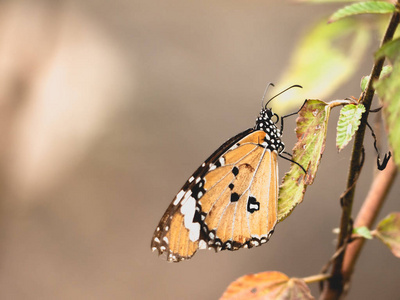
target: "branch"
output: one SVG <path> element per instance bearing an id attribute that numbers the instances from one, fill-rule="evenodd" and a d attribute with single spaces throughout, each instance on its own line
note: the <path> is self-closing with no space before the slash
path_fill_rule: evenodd
<path id="1" fill-rule="evenodd" d="M 342 213 L 340 223 L 340 232 L 337 245 L 337 249 L 344 247 L 351 236 L 351 217 L 353 201 L 357 178 L 362 166 L 362 155 L 365 130 L 369 112 L 375 91 L 373 85 L 374 81 L 378 79 L 382 70 L 384 58 L 376 61 L 372 69 L 369 81 L 365 92 L 360 102 L 365 106 L 366 111 L 362 116 L 360 125 L 355 137 L 349 171 L 346 190 L 342 199 Z M 346 249 L 334 260 L 332 267 L 331 277 L 326 283 L 323 291 L 321 295 L 321 299 L 338 299 L 343 292 L 345 281 L 342 271 L 342 267 Z M 398 25 L 400 17 L 397 10 L 392 16 L 381 44 L 382 45 L 391 40 Z M 397 0 L 397 6 L 400 6 L 400 0 Z"/>
<path id="2" fill-rule="evenodd" d="M 397 168 L 392 158 L 389 162 L 385 169 L 377 175 L 365 200 L 359 212 L 354 225 L 356 227 L 367 226 L 365 227 L 371 228 L 377 216 L 397 174 Z M 350 281 L 353 270 L 358 257 L 364 244 L 365 240 L 363 237 L 359 239 L 355 240 L 348 245 L 343 262 L 342 272 L 345 284 Z"/>

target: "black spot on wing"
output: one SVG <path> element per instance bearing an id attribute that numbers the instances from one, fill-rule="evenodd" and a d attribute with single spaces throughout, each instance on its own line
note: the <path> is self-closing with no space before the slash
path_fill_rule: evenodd
<path id="1" fill-rule="evenodd" d="M 238 175 L 239 171 L 239 170 L 236 166 L 232 169 L 232 173 L 236 176 Z"/>
<path id="2" fill-rule="evenodd" d="M 248 199 L 247 207 L 247 211 L 251 213 L 255 213 L 254 212 L 259 210 L 260 208 L 260 203 L 256 201 L 256 198 L 252 196 L 251 195 Z"/>
<path id="3" fill-rule="evenodd" d="M 216 168 L 220 167 L 221 165 L 221 163 L 219 159 L 218 162 L 217 160 L 215 164 L 214 164 Z"/>
<path id="4" fill-rule="evenodd" d="M 201 179 L 198 183 L 191 187 L 192 195 L 192 197 L 196 200 L 200 199 L 205 193 L 206 192 L 204 188 L 204 179 Z"/>
<path id="5" fill-rule="evenodd" d="M 240 196 L 235 192 L 231 194 L 231 196 L 230 201 L 232 202 L 236 202 L 238 201 Z"/>

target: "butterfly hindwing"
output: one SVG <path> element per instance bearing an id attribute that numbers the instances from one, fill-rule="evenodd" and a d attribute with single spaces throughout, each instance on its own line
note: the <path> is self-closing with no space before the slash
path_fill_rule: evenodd
<path id="1" fill-rule="evenodd" d="M 190 258 L 198 249 L 211 247 L 217 250 L 235 250 L 240 248 L 257 246 L 267 241 L 272 233 L 276 223 L 278 183 L 277 157 L 278 153 L 275 149 L 275 144 L 271 142 L 268 134 L 263 130 L 248 129 L 227 141 L 204 162 L 188 180 L 172 202 L 162 218 L 154 234 L 151 245 L 153 250 L 158 250 L 159 254 L 166 252 L 168 261 L 179 261 Z"/>

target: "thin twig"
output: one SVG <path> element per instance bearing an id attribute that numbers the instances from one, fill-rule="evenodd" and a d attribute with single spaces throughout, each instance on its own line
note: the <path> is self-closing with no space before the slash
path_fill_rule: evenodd
<path id="1" fill-rule="evenodd" d="M 328 274 L 319 274 L 315 275 L 302 278 L 303 281 L 308 284 L 316 282 L 324 281 L 330 278 L 330 275 Z"/>

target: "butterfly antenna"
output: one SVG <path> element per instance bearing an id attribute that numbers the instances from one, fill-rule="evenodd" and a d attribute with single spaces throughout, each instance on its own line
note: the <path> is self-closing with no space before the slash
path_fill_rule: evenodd
<path id="1" fill-rule="evenodd" d="M 273 99 L 282 94 L 290 89 L 294 88 L 295 87 L 303 88 L 302 87 L 301 85 L 293 85 L 280 92 L 268 100 L 268 101 L 265 106 L 266 109 L 267 106 Z"/>
<path id="2" fill-rule="evenodd" d="M 262 99 L 262 108 L 264 108 L 264 107 L 263 103 L 268 89 L 270 86 L 274 86 L 272 87 L 276 86 L 272 83 L 268 83 L 268 84 L 264 92 Z"/>

